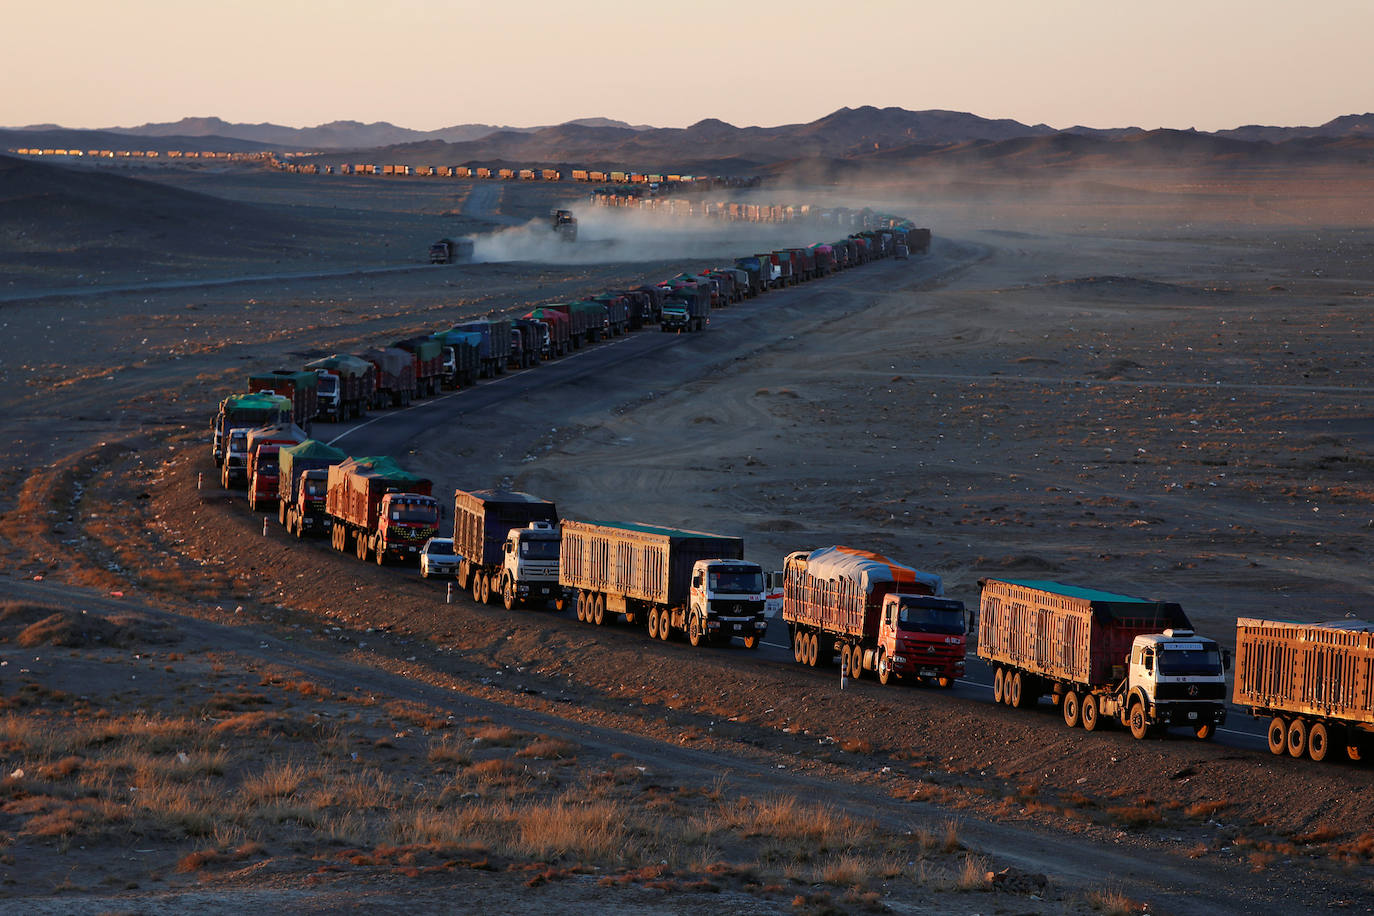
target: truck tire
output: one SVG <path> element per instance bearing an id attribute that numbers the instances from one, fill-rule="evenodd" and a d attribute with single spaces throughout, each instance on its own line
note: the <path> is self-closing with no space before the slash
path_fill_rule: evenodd
<path id="1" fill-rule="evenodd" d="M 805 652 L 805 634 L 794 630 L 791 634 L 791 641 L 794 655 L 794 659 L 798 664 L 803 663 Z"/>
<path id="2" fill-rule="evenodd" d="M 877 674 L 880 684 L 885 686 L 888 685 L 893 678 L 890 661 L 884 649 L 880 648 L 877 661 Z"/>
<path id="3" fill-rule="evenodd" d="M 482 587 L 483 573 L 479 570 L 473 572 L 471 583 L 471 591 L 473 599 L 476 603 L 480 604 L 484 603 L 482 596 Z"/>
<path id="4" fill-rule="evenodd" d="M 599 593 L 593 596 L 591 610 L 591 621 L 594 625 L 599 627 L 604 625 L 605 621 L 605 596 Z"/>
<path id="5" fill-rule="evenodd" d="M 666 609 L 660 610 L 659 621 L 659 637 L 661 641 L 669 641 L 672 635 L 672 628 L 671 613 Z"/>
<path id="6" fill-rule="evenodd" d="M 1133 738 L 1140 740 L 1144 739 L 1149 733 L 1149 726 L 1143 703 L 1137 700 L 1131 704 L 1129 714 L 1129 726 Z"/>
<path id="7" fill-rule="evenodd" d="M 278 520 L 280 525 L 287 528 L 287 512 L 285 504 L 282 500 L 278 499 Z"/>
<path id="8" fill-rule="evenodd" d="M 1080 714 L 1081 724 L 1085 731 L 1091 732 L 1096 730 L 1099 724 L 1099 709 L 1096 696 L 1087 693 L 1082 699 Z"/>
<path id="9" fill-rule="evenodd" d="M 815 668 L 820 660 L 820 636 L 816 633 L 811 633 L 808 640 L 807 657 L 808 666 Z"/>
<path id="10" fill-rule="evenodd" d="M 485 605 L 491 603 L 492 587 L 492 576 L 484 574 L 481 578 L 481 585 L 482 589 L 481 598 L 481 603 Z"/>
<path id="11" fill-rule="evenodd" d="M 1024 696 L 1023 692 L 1024 680 L 1022 672 L 1017 671 L 1012 673 L 1009 679 L 1010 683 L 1004 677 L 1004 690 L 1008 698 L 1008 705 L 1019 710 L 1024 707 Z"/>
<path id="12" fill-rule="evenodd" d="M 514 610 L 518 602 L 517 601 L 513 583 L 508 576 L 503 576 L 502 588 L 501 589 L 503 606 L 508 611 Z"/>
<path id="13" fill-rule="evenodd" d="M 1064 722 L 1070 728 L 1077 727 L 1080 723 L 1082 699 L 1077 691 L 1071 689 L 1063 694 L 1061 703 Z"/>
<path id="14" fill-rule="evenodd" d="M 657 639 L 659 627 L 659 614 L 657 608 L 651 608 L 648 613 L 647 626 L 648 634 L 650 639 Z"/>
<path id="15" fill-rule="evenodd" d="M 1268 746 L 1272 755 L 1284 755 L 1286 748 L 1287 724 L 1283 718 L 1276 716 L 1271 719 L 1268 727 L 1267 736 Z"/>
<path id="16" fill-rule="evenodd" d="M 1330 746 L 1328 729 L 1325 723 L 1319 721 L 1311 724 L 1308 732 L 1307 749 L 1309 758 L 1315 762 L 1323 762 L 1328 755 Z"/>
<path id="17" fill-rule="evenodd" d="M 700 619 L 696 614 L 692 614 L 689 619 L 688 626 L 688 641 L 692 647 L 699 647 L 704 642 L 703 633 L 701 627 Z"/>
<path id="18" fill-rule="evenodd" d="M 374 551 L 374 555 L 377 566 L 384 566 L 386 561 L 386 551 L 379 546 Z"/>
<path id="19" fill-rule="evenodd" d="M 369 557 L 368 541 L 365 535 L 355 535 L 355 554 L 361 561 L 366 562 Z"/>
<path id="20" fill-rule="evenodd" d="M 1305 719 L 1299 717 L 1295 717 L 1289 722 L 1286 737 L 1286 750 L 1290 757 L 1301 758 L 1308 752 L 1308 725 Z"/>
<path id="21" fill-rule="evenodd" d="M 994 695 L 994 702 L 997 704 L 1004 704 L 1006 695 L 1005 674 L 1005 670 L 1000 666 L 995 669 L 993 689 Z"/>

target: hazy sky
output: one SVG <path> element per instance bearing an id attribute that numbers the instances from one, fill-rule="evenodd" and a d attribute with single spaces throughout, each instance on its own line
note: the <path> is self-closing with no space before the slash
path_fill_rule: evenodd
<path id="1" fill-rule="evenodd" d="M 841 107 L 866 105 L 950 109 L 1053 125 L 1227 128 L 1246 124 L 1315 125 L 1338 115 L 1374 110 L 1374 0 L 1153 0 L 1141 4 L 1106 0 L 792 0 L 788 3 L 705 0 L 670 5 L 596 0 L 481 2 L 342 0 L 232 0 L 223 4 L 176 0 L 69 0 L 65 4 L 7 3 L 0 47 L 0 125 L 55 123 L 72 127 L 130 126 L 194 116 L 305 126 L 346 119 L 428 129 L 473 122 L 531 126 L 596 115 L 658 126 L 684 126 L 706 117 L 763 126 L 810 121 Z"/>

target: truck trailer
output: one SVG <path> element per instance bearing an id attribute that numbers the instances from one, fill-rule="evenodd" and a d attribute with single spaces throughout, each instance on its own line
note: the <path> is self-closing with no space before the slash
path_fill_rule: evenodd
<path id="1" fill-rule="evenodd" d="M 360 560 L 374 559 L 380 566 L 390 559 L 417 561 L 420 549 L 427 540 L 438 533 L 438 504 L 432 496 L 432 482 L 402 469 L 389 457 L 348 458 L 328 469 L 326 511 L 331 521 L 333 546 L 340 551 L 354 550 Z"/>
<path id="2" fill-rule="evenodd" d="M 1268 745 L 1272 754 L 1323 761 L 1335 748 L 1351 760 L 1368 759 L 1374 752 L 1374 623 L 1350 619 L 1310 625 L 1241 617 L 1237 622 L 1236 657 L 1233 703 L 1248 708 L 1254 717 L 1269 718 Z"/>
<path id="3" fill-rule="evenodd" d="M 555 503 L 518 491 L 496 490 L 457 491 L 455 495 L 453 548 L 461 558 L 456 578 L 460 588 L 471 588 L 474 600 L 487 604 L 495 594 L 500 597 L 507 610 L 536 601 L 551 603 L 560 611 L 565 607 L 565 592 L 559 582 L 560 535 Z"/>
<path id="4" fill-rule="evenodd" d="M 314 372 L 280 369 L 251 375 L 248 380 L 248 391 L 259 394 L 276 394 L 293 401 L 291 421 L 308 431 L 310 422 L 316 417 L 318 410 L 317 388 L 318 378 Z"/>
<path id="5" fill-rule="evenodd" d="M 1224 657 L 1215 641 L 1196 635 L 1180 605 L 1043 580 L 982 580 L 977 654 L 994 666 L 994 700 L 1019 708 L 1032 706 L 1046 693 L 1060 706 L 1066 726 L 1092 730 L 1114 717 L 1138 740 L 1172 727 L 1189 727 L 1199 739 L 1209 739 L 1226 719 Z"/>
<path id="6" fill-rule="evenodd" d="M 727 642 L 733 637 L 742 637 L 747 648 L 757 648 L 766 627 L 764 574 L 757 564 L 744 561 L 742 538 L 635 523 L 563 520 L 559 573 L 562 586 L 577 593 L 577 619 L 602 626 L 610 614 L 622 614 L 628 623 L 646 622 L 649 636 L 667 641 L 674 633 L 685 634 L 692 646 Z"/>
<path id="7" fill-rule="evenodd" d="M 783 574 L 782 619 L 787 623 L 796 661 L 813 667 L 838 655 L 843 669 L 852 677 L 860 677 L 865 670 L 874 671 L 884 686 L 895 679 L 929 679 L 947 689 L 964 673 L 966 620 L 963 603 L 943 597 L 942 579 L 936 574 L 920 571 L 873 552 L 842 546 L 790 553 L 785 559 Z"/>

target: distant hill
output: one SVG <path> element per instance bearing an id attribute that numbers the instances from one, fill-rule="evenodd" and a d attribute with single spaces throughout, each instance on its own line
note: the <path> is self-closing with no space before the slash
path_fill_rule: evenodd
<path id="1" fill-rule="evenodd" d="M 526 133 L 544 129 L 476 124 L 461 124 L 430 131 L 403 128 L 387 122 L 364 123 L 350 120 L 335 121 L 313 127 L 297 128 L 267 123 L 252 124 L 230 123 L 216 117 L 188 117 L 175 122 L 146 124 L 134 127 L 112 127 L 105 131 L 135 136 L 154 137 L 184 136 L 229 138 L 267 145 L 277 150 L 328 150 L 374 148 L 431 140 L 457 143 L 476 140 L 501 131 Z M 589 118 L 566 122 L 573 125 L 621 127 L 632 130 L 649 128 L 635 128 L 623 122 L 602 118 Z"/>
<path id="2" fill-rule="evenodd" d="M 382 122 L 337 121 L 305 129 L 269 124 L 231 124 L 213 116 L 102 131 L 78 131 L 43 125 L 34 128 L 0 130 L 0 149 L 25 147 L 137 149 L 149 146 L 195 150 L 315 152 L 319 164 L 357 163 L 431 165 L 487 164 L 578 165 L 589 168 L 687 172 L 691 170 L 727 174 L 800 166 L 829 173 L 840 160 L 874 165 L 935 158 L 952 163 L 1051 163 L 1094 158 L 1106 162 L 1130 162 L 1156 155 L 1203 163 L 1256 156 L 1275 161 L 1333 156 L 1349 160 L 1365 156 L 1362 140 L 1374 138 L 1374 115 L 1347 115 L 1318 126 L 1286 128 L 1255 126 L 1215 132 L 1075 127 L 1060 129 L 939 109 L 917 111 L 867 106 L 842 108 L 812 122 L 771 127 L 736 126 L 712 117 L 683 128 L 658 128 L 593 117 L 533 129 L 467 123 L 432 131 L 417 131 Z"/>

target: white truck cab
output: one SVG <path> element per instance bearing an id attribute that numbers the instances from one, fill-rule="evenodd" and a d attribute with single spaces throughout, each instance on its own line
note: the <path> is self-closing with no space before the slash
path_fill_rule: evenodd
<path id="1" fill-rule="evenodd" d="M 565 594 L 559 583 L 559 561 L 561 545 L 561 534 L 558 528 L 546 521 L 533 521 L 523 528 L 514 528 L 509 531 L 503 549 L 504 553 L 500 582 L 500 589 L 505 606 L 509 610 L 520 604 L 535 600 L 561 602 Z"/>
<path id="2" fill-rule="evenodd" d="M 1132 712 L 1138 705 L 1145 725 L 1163 728 L 1188 727 L 1205 736 L 1225 721 L 1225 658 L 1216 641 L 1196 635 L 1192 630 L 1174 628 L 1161 633 L 1136 636 L 1132 644 L 1123 699 L 1119 713 L 1124 723 L 1136 731 L 1137 723 L 1132 720 Z"/>
<path id="3" fill-rule="evenodd" d="M 767 596 L 764 574 L 759 564 L 739 560 L 713 559 L 696 561 L 692 570 L 688 631 L 689 641 L 696 646 L 700 640 L 723 643 L 736 636 L 743 639 L 746 648 L 756 649 L 767 627 L 766 606 Z M 693 640 L 693 632 L 699 635 Z"/>

